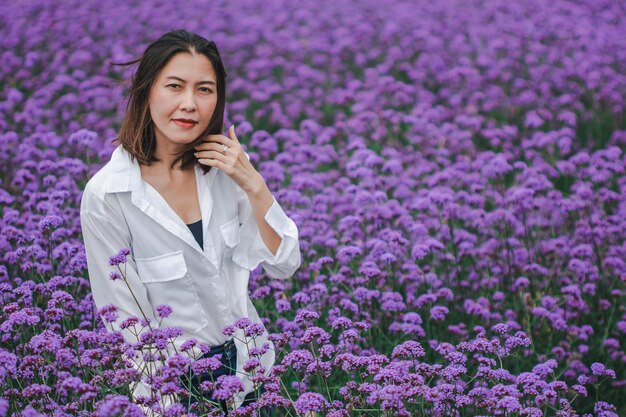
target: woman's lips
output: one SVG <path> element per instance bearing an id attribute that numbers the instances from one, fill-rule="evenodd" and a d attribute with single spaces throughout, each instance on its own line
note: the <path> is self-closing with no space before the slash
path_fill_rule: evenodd
<path id="1" fill-rule="evenodd" d="M 181 120 L 173 120 L 174 123 L 179 126 L 186 129 L 193 128 L 191 127 L 195 126 L 196 122 L 185 121 Z"/>

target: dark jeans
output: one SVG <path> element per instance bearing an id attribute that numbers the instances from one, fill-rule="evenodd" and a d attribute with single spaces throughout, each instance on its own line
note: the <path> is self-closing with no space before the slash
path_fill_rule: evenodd
<path id="1" fill-rule="evenodd" d="M 209 351 L 200 358 L 207 358 L 217 355 L 221 355 L 222 366 L 216 370 L 196 375 L 193 371 L 181 377 L 181 382 L 182 386 L 195 396 L 202 398 L 206 398 L 213 401 L 212 397 L 213 391 L 203 392 L 200 391 L 200 384 L 204 381 L 216 381 L 219 376 L 224 375 L 235 375 L 237 363 L 237 350 L 233 339 L 230 340 L 221 345 L 212 347 Z M 258 389 L 248 394 L 243 401 L 242 406 L 250 405 L 256 401 L 264 391 L 263 386 Z M 184 399 L 181 402 L 185 408 L 188 414 L 192 404 L 198 401 L 191 396 Z M 265 407 L 258 412 L 258 416 L 263 417 L 272 417 L 272 408 Z M 220 399 L 219 402 L 223 412 L 228 416 L 228 410 L 226 401 Z"/>

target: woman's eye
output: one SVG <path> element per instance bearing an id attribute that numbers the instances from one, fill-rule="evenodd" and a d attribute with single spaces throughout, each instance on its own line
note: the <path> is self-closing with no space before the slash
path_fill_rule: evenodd
<path id="1" fill-rule="evenodd" d="M 200 90 L 205 93 L 212 93 L 212 90 L 209 88 L 205 87 L 201 87 Z"/>
<path id="2" fill-rule="evenodd" d="M 180 87 L 180 85 L 176 84 L 171 84 L 167 85 L 167 87 L 171 87 L 176 88 Z"/>

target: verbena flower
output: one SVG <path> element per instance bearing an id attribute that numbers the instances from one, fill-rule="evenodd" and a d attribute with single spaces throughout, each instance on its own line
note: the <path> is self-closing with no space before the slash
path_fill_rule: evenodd
<path id="1" fill-rule="evenodd" d="M 117 254 L 110 257 L 109 259 L 109 263 L 111 266 L 115 266 L 126 263 L 127 259 L 126 258 L 131 252 L 129 248 L 122 248 Z"/>

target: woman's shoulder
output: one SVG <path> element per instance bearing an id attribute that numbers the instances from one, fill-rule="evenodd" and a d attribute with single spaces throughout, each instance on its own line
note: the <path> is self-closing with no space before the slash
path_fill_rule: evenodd
<path id="1" fill-rule="evenodd" d="M 84 211 L 100 212 L 104 204 L 106 185 L 107 187 L 107 166 L 105 165 L 88 181 L 83 191 L 80 208 L 81 212 Z"/>
<path id="2" fill-rule="evenodd" d="M 106 192 L 111 188 L 111 182 L 118 180 L 120 158 L 125 156 L 122 148 L 118 147 L 113 152 L 110 160 L 95 173 L 88 181 L 85 186 L 81 200 L 81 210 L 88 210 L 95 211 L 104 204 L 105 196 Z"/>

